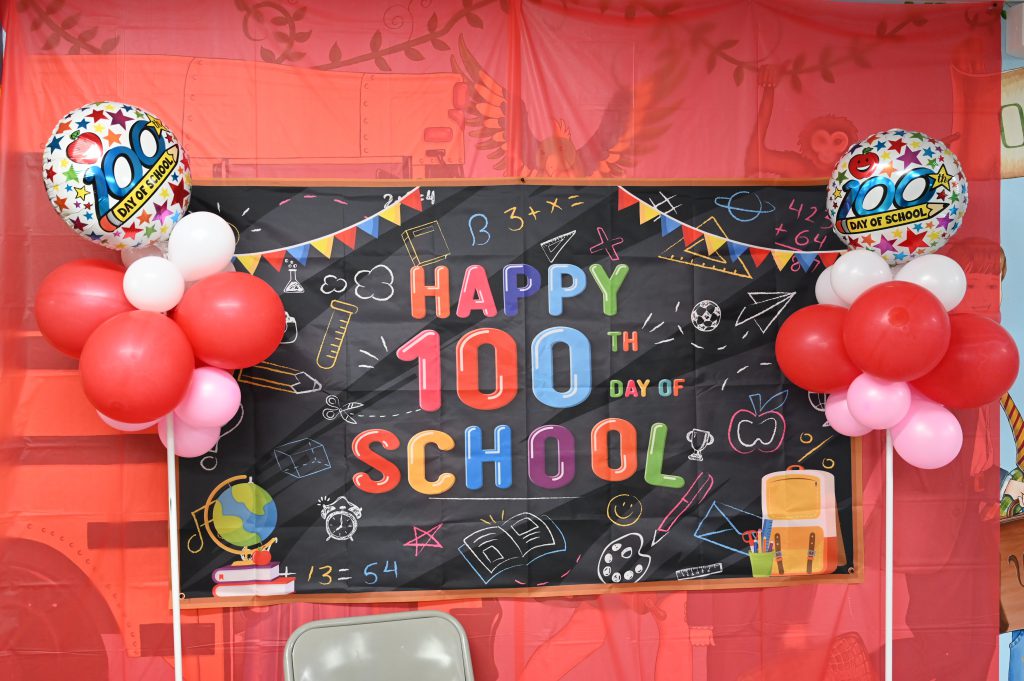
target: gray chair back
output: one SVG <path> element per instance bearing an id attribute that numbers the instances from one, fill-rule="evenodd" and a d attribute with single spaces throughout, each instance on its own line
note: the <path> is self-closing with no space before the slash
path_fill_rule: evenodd
<path id="1" fill-rule="evenodd" d="M 460 623 L 448 614 L 436 611 L 414 611 L 373 616 L 314 621 L 299 627 L 290 637 L 286 645 L 284 665 L 286 681 L 474 681 L 466 634 Z"/>

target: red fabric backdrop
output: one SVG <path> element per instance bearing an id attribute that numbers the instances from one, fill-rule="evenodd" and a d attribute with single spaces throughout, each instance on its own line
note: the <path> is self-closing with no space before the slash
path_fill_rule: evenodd
<path id="1" fill-rule="evenodd" d="M 797 0 L 708 0 L 680 3 L 609 0 L 396 0 L 393 4 L 288 0 L 168 3 L 0 0 L 8 40 L 0 99 L 0 377 L 0 678 L 170 679 L 163 454 L 154 436 L 115 435 L 99 423 L 84 401 L 71 362 L 46 346 L 37 333 L 30 305 L 39 280 L 58 264 L 77 257 L 113 257 L 69 233 L 49 208 L 40 180 L 40 149 L 55 120 L 71 108 L 100 98 L 127 101 L 153 110 L 178 133 L 193 159 L 194 177 L 390 178 L 523 176 L 668 178 L 825 177 L 842 149 L 876 130 L 900 126 L 947 139 L 962 160 L 970 181 L 970 208 L 954 254 L 973 272 L 972 306 L 995 316 L 997 295 L 983 281 L 998 270 L 999 14 L 991 5 L 870 6 Z M 477 679 L 880 679 L 883 627 L 881 442 L 866 441 L 864 508 L 867 574 L 863 584 L 547 600 L 513 599 L 423 605 L 453 611 L 469 632 Z M 954 464 L 930 473 L 896 463 L 896 679 L 993 679 L 997 620 L 996 413 L 986 410 L 961 414 L 969 442 Z M 283 643 L 297 625 L 315 619 L 419 607 L 297 604 L 186 614 L 186 679 L 279 679 Z"/>

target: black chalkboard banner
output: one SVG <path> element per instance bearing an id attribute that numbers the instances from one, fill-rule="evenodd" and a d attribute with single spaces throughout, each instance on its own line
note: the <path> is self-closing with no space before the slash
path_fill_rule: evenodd
<path id="1" fill-rule="evenodd" d="M 523 185 L 391 187 L 202 186 L 194 190 L 192 209 L 217 212 L 238 229 L 237 265 L 278 289 L 287 312 L 287 333 L 269 361 L 237 373 L 244 405 L 209 455 L 179 462 L 182 586 L 187 605 L 198 607 L 279 600 L 411 600 L 439 597 L 584 594 L 620 589 L 732 588 L 860 579 L 858 448 L 826 424 L 822 397 L 787 384 L 774 362 L 773 338 L 785 317 L 814 300 L 814 280 L 839 250 L 823 210 L 823 186 L 569 186 Z"/>

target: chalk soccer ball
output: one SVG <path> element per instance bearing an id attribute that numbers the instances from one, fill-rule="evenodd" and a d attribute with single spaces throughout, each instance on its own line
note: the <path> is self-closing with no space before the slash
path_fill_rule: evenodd
<path id="1" fill-rule="evenodd" d="M 720 306 L 712 300 L 704 300 L 696 304 L 693 308 L 690 316 L 691 322 L 696 329 L 703 332 L 710 332 L 716 329 L 719 325 L 721 320 L 722 314 Z"/>
<path id="2" fill-rule="evenodd" d="M 891 267 L 940 249 L 961 226 L 968 202 L 968 186 L 959 160 L 944 143 L 919 132 L 892 129 L 877 133 L 853 145 L 839 160 L 829 181 L 826 208 L 836 234 L 848 246 L 877 252 Z"/>
<path id="3" fill-rule="evenodd" d="M 100 101 L 75 109 L 59 120 L 44 148 L 42 168 L 44 184 L 50 201 L 58 215 L 78 234 L 111 249 L 137 248 L 168 239 L 173 226 L 188 209 L 191 190 L 191 180 L 187 155 L 174 134 L 156 116 L 140 108 L 115 102 Z"/>

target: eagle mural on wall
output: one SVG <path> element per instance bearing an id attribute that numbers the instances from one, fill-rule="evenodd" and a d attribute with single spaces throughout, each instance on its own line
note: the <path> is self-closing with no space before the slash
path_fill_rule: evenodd
<path id="1" fill-rule="evenodd" d="M 655 77 L 642 81 L 632 88 L 620 86 L 615 89 L 596 129 L 586 142 L 578 145 L 564 119 L 554 118 L 549 136 L 539 137 L 533 133 L 525 105 L 519 101 L 520 120 L 518 125 L 521 169 L 509 167 L 509 95 L 507 89 L 488 73 L 470 52 L 460 35 L 459 44 L 462 65 L 452 56 L 452 69 L 463 76 L 469 90 L 465 114 L 465 125 L 469 136 L 477 139 L 477 148 L 488 152 L 487 158 L 495 160 L 493 168 L 503 174 L 520 174 L 526 177 L 622 177 L 668 128 L 667 118 L 675 107 L 673 103 L 655 100 L 659 84 L 669 77 L 668 69 L 663 67 Z"/>

